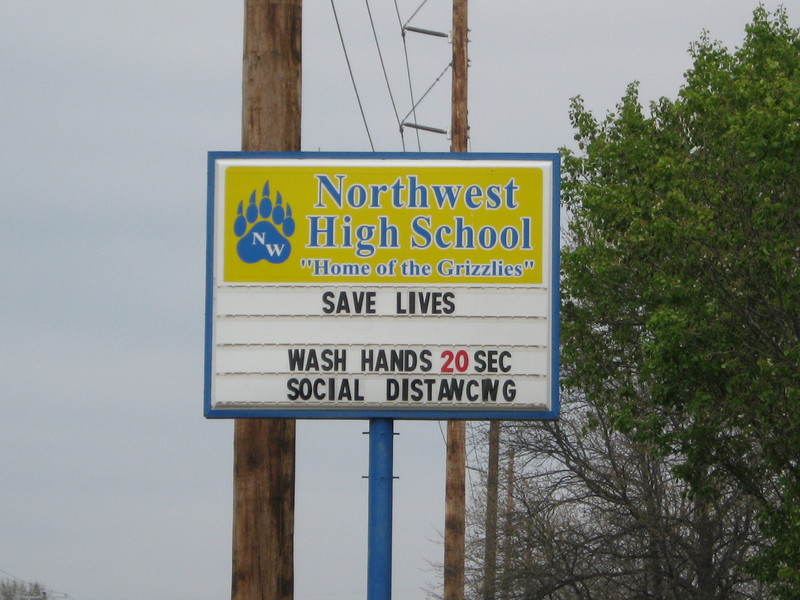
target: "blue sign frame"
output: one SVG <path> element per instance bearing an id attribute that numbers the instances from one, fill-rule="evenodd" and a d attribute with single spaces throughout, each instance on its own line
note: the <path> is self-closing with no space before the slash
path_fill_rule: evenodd
<path id="1" fill-rule="evenodd" d="M 256 152 L 210 152 L 208 156 L 206 285 L 204 413 L 207 418 L 376 419 L 428 420 L 542 420 L 558 418 L 560 412 L 559 389 L 559 331 L 560 218 L 560 156 L 556 153 L 348 153 L 314 152 L 266 153 Z M 500 161 L 533 161 L 550 162 L 552 166 L 550 276 L 550 378 L 551 410 L 460 409 L 422 409 L 411 406 L 407 408 L 275 408 L 214 408 L 212 401 L 213 386 L 215 291 L 214 268 L 216 169 L 217 161 L 227 159 L 252 159 L 343 160 Z"/>

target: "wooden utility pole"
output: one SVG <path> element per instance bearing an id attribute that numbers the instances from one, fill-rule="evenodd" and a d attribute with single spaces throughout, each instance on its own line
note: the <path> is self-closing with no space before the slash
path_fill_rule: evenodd
<path id="1" fill-rule="evenodd" d="M 446 496 L 445 505 L 444 568 L 444 600 L 464 600 L 465 524 L 465 496 L 466 446 L 465 425 L 464 421 L 448 421 L 447 430 L 446 477 L 445 492 Z"/>
<path id="2" fill-rule="evenodd" d="M 484 568 L 483 573 L 483 600 L 494 600 L 496 593 L 497 545 L 498 490 L 499 486 L 499 457 L 500 435 L 500 421 L 492 420 L 489 427 L 487 478 L 487 492 L 485 526 Z"/>
<path id="3" fill-rule="evenodd" d="M 468 147 L 468 39 L 468 19 L 467 0 L 454 0 L 453 6 L 452 57 L 451 132 L 451 152 L 468 152 Z"/>
<path id="4" fill-rule="evenodd" d="M 506 474 L 506 503 L 504 521 L 503 544 L 503 576 L 501 586 L 501 598 L 508 598 L 510 593 L 511 577 L 512 551 L 514 552 L 513 534 L 514 512 L 514 489 L 515 467 L 515 454 L 513 446 L 509 445 L 507 457 L 508 462 Z"/>
<path id="5" fill-rule="evenodd" d="M 295 423 L 292 419 L 236 419 L 234 426 L 234 492 L 232 600 L 292 600 L 294 587 L 293 564 L 295 447 Z M 243 74 L 242 151 L 300 151 L 301 69 L 301 16 L 302 0 L 245 0 Z"/>
<path id="6" fill-rule="evenodd" d="M 464 600 L 465 528 L 465 510 L 466 438 L 464 421 L 448 421 L 447 432 L 446 480 L 444 558 L 444 600 Z M 452 52 L 451 152 L 466 152 L 468 148 L 467 78 L 468 56 L 467 48 L 468 40 L 467 0 L 454 0 L 453 7 Z"/>

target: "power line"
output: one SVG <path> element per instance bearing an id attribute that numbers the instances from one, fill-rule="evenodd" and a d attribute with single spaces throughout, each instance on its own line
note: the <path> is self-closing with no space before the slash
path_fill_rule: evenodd
<path id="1" fill-rule="evenodd" d="M 414 98 L 413 88 L 411 76 L 411 72 L 405 33 L 405 24 L 403 24 L 400 14 L 399 8 L 396 0 L 394 0 L 394 3 L 402 37 L 407 75 L 407 80 L 412 107 L 412 111 L 414 114 L 414 122 L 416 122 L 416 112 L 415 114 L 416 104 Z M 415 130 L 417 141 L 417 147 L 421 152 L 421 144 L 418 130 Z M 419 11 L 422 6 L 421 6 L 415 11 L 414 15 Z"/>
<path id="2" fill-rule="evenodd" d="M 371 149 L 374 153 L 375 150 L 361 100 L 356 83 L 351 65 L 345 44 L 343 35 L 335 5 L 334 0 L 331 0 L 331 4 L 339 36 L 345 57 L 347 66 L 362 118 L 370 144 Z"/>
<path id="3" fill-rule="evenodd" d="M 407 21 L 403 22 L 397 0 L 393 0 L 402 38 L 406 72 L 406 76 L 411 105 L 411 109 L 404 117 L 400 118 L 397 104 L 388 74 L 387 67 L 379 39 L 369 0 L 365 0 L 367 12 L 385 82 L 394 114 L 399 130 L 403 152 L 407 150 L 405 139 L 405 128 L 410 128 L 414 130 L 417 141 L 417 150 L 421 151 L 420 131 L 442 134 L 446 135 L 448 130 L 419 123 L 417 117 L 417 109 L 453 65 L 451 61 L 418 100 L 415 96 L 409 50 L 406 38 L 406 31 L 410 31 L 440 37 L 449 37 L 446 34 L 416 27 L 410 27 L 409 24 L 429 0 L 423 0 Z M 367 136 L 373 153 L 375 148 L 365 111 L 345 41 L 343 32 L 335 4 L 335 0 L 331 0 L 331 6 L 349 74 Z"/>
<path id="4" fill-rule="evenodd" d="M 406 22 L 406 23 L 401 25 L 401 27 L 405 29 L 406 27 L 417 14 L 423 7 L 427 2 L 429 0 L 423 0 L 422 2 L 415 11 L 414 11 Z M 395 4 L 396 6 L 396 1 Z"/>
<path id="5" fill-rule="evenodd" d="M 420 124 L 417 118 L 416 109 L 439 82 L 445 74 L 452 66 L 452 62 L 449 63 L 441 73 L 422 95 L 418 100 L 415 100 L 411 76 L 411 70 L 406 39 L 406 32 L 409 31 L 421 34 L 447 38 L 449 34 L 422 28 L 409 26 L 409 24 L 425 4 L 429 0 L 424 0 L 405 23 L 402 22 L 397 4 L 397 0 L 394 3 L 401 30 L 404 50 L 409 91 L 411 99 L 412 107 L 402 120 L 401 127 L 401 132 L 404 127 L 409 127 L 415 130 L 417 141 L 417 147 L 421 150 L 419 131 L 424 131 L 447 135 L 447 130 Z M 413 122 L 407 122 L 408 117 L 413 115 Z"/>
<path id="6" fill-rule="evenodd" d="M 414 105 L 413 104 L 412 110 L 407 113 L 403 119 L 403 124 L 409 126 L 417 125 L 417 128 L 421 129 L 430 130 L 432 129 L 437 132 L 441 132 L 444 130 L 438 130 L 434 128 L 427 128 L 416 124 L 416 113 L 414 116 L 414 125 L 405 123 L 405 120 L 413 113 L 415 113 L 416 108 L 425 98 L 439 82 L 445 74 L 452 66 L 452 62 L 450 62 Z"/>
<path id="7" fill-rule="evenodd" d="M 392 91 L 378 38 L 371 10 L 370 9 L 369 0 L 365 0 L 370 22 L 374 37 L 379 58 L 393 109 L 397 122 L 400 134 L 401 142 L 404 151 L 406 150 L 404 141 L 402 125 Z"/>

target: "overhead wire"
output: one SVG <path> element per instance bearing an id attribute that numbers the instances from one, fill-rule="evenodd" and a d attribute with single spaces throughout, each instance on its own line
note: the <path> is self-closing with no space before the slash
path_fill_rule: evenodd
<path id="1" fill-rule="evenodd" d="M 340 40 L 344 53 L 347 66 L 356 97 L 371 149 L 374 153 L 375 149 L 359 93 L 347 51 L 335 4 L 334 0 L 331 0 L 331 4 L 338 32 Z"/>
<path id="2" fill-rule="evenodd" d="M 407 113 L 403 119 L 404 122 L 413 112 L 416 108 L 425 98 L 430 92 L 439 82 L 445 74 L 453 66 L 451 61 L 423 94 L 415 104 L 413 105 L 412 110 Z M 416 117 L 415 120 L 416 123 Z"/>
<path id="3" fill-rule="evenodd" d="M 429 0 L 423 0 L 422 2 L 415 11 L 414 11 L 406 22 L 402 27 L 406 27 L 423 7 L 428 1 Z"/>
<path id="4" fill-rule="evenodd" d="M 411 105 L 411 109 L 401 120 L 396 101 L 389 78 L 387 69 L 369 0 L 365 0 L 366 7 L 384 79 L 400 134 L 402 149 L 406 151 L 405 128 L 414 128 L 417 142 L 417 150 L 421 151 L 420 129 L 437 133 L 446 133 L 446 130 L 419 124 L 417 117 L 417 108 L 444 76 L 447 71 L 453 67 L 451 61 L 418 100 L 415 96 L 409 50 L 406 38 L 406 28 L 429 0 L 423 0 L 404 24 L 400 11 L 397 0 L 393 1 L 402 37 L 407 81 Z M 375 147 L 356 79 L 350 59 L 341 24 L 335 4 L 335 0 L 331 0 L 331 6 L 352 86 L 355 94 L 362 120 L 370 145 L 371 150 L 375 152 Z M 409 116 L 413 116 L 412 122 L 408 121 Z"/>
<path id="5" fill-rule="evenodd" d="M 403 24 L 398 5 L 396 0 L 394 0 L 394 4 L 401 32 L 403 44 L 407 76 L 407 80 L 412 107 L 412 113 L 414 113 L 414 121 L 416 124 L 416 104 L 414 99 L 413 86 L 411 76 L 411 71 L 405 32 L 405 24 Z M 415 129 L 418 150 L 421 151 L 421 145 L 419 131 Z M 414 14 L 418 12 L 421 7 L 420 6 Z M 401 126 L 401 135 L 402 133 L 402 124 Z"/>
<path id="6" fill-rule="evenodd" d="M 404 151 L 406 150 L 405 145 L 405 141 L 403 136 L 402 125 L 397 108 L 391 86 L 389 80 L 383 56 L 377 34 L 374 21 L 370 7 L 369 0 L 365 0 L 367 10 L 376 46 L 384 77 L 395 116 L 400 134 L 401 142 Z"/>
<path id="7" fill-rule="evenodd" d="M 444 69 L 418 100 L 415 100 L 413 87 L 411 77 L 411 69 L 408 54 L 408 46 L 406 40 L 406 31 L 413 31 L 433 35 L 440 37 L 447 37 L 447 34 L 437 32 L 425 29 L 411 28 L 409 24 L 419 12 L 428 0 L 423 0 L 405 23 L 403 23 L 396 0 L 394 4 L 401 29 L 410 97 L 411 97 L 412 108 L 401 121 L 401 132 L 404 126 L 414 128 L 416 133 L 418 149 L 422 150 L 419 133 L 420 130 L 446 134 L 446 130 L 428 126 L 420 125 L 417 118 L 416 109 L 439 82 L 448 70 L 452 68 L 452 61 L 448 63 Z M 413 114 L 413 123 L 405 122 Z"/>

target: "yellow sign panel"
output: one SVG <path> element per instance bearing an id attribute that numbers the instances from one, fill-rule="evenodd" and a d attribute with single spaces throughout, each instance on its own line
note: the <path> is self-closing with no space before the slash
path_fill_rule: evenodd
<path id="1" fill-rule="evenodd" d="M 542 169 L 530 165 L 465 163 L 458 166 L 375 161 L 360 165 L 335 163 L 230 165 L 224 168 L 221 211 L 218 215 L 222 247 L 222 282 L 227 283 L 288 283 L 443 284 L 544 285 L 543 263 L 545 256 L 545 176 Z"/>

